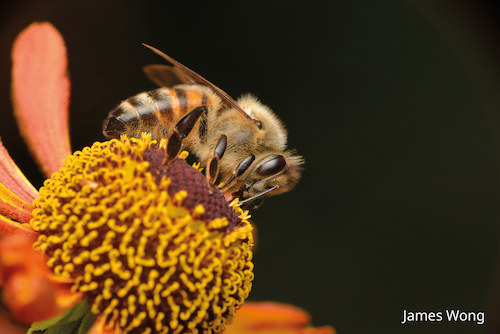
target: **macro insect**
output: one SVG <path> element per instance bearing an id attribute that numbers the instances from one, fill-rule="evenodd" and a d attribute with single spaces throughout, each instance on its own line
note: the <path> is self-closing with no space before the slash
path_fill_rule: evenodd
<path id="1" fill-rule="evenodd" d="M 287 132 L 283 124 L 270 108 L 262 104 L 257 98 L 250 94 L 243 95 L 236 101 L 219 88 L 198 74 L 152 46 L 144 45 L 174 65 L 149 65 L 144 68 L 146 75 L 161 88 L 141 93 L 123 101 L 110 112 L 103 125 L 103 134 L 108 138 L 118 138 L 123 134 L 132 137 L 140 137 L 142 132 L 150 132 L 153 139 L 168 138 L 167 150 L 168 162 L 176 158 L 183 146 L 196 155 L 206 169 L 206 177 L 212 187 L 220 176 L 221 183 L 217 186 L 222 192 L 232 192 L 230 199 L 237 198 L 243 203 L 286 192 L 293 188 L 300 177 L 303 158 L 291 150 L 286 150 Z"/>

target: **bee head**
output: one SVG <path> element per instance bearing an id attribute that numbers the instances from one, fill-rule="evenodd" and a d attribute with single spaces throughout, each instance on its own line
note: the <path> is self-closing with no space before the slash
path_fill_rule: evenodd
<path id="1" fill-rule="evenodd" d="M 258 123 L 259 130 L 264 131 L 262 141 L 266 143 L 271 143 L 270 145 L 280 150 L 284 150 L 286 148 L 287 138 L 287 131 L 282 122 L 270 108 L 263 104 L 252 94 L 245 94 L 238 99 L 238 103 L 245 112 Z"/>
<path id="2" fill-rule="evenodd" d="M 253 169 L 249 171 L 249 173 L 242 187 L 237 192 L 233 193 L 233 197 L 239 197 L 243 203 L 249 202 L 258 198 L 277 195 L 291 190 L 299 180 L 304 160 L 301 156 L 295 154 L 291 151 L 287 151 L 281 153 L 265 154 L 260 157 L 256 157 Z"/>

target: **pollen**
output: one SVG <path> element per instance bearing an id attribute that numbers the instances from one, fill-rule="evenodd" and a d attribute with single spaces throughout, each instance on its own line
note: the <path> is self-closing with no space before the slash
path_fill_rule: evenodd
<path id="1" fill-rule="evenodd" d="M 85 293 L 91 306 L 91 311 L 104 317 L 103 328 L 126 333 L 220 333 L 231 320 L 250 292 L 253 278 L 252 249 L 253 244 L 252 229 L 246 214 L 236 205 L 228 205 L 220 191 L 210 188 L 204 175 L 181 159 L 165 164 L 164 142 L 159 145 L 148 135 L 143 135 L 141 139 L 123 137 L 84 148 L 67 158 L 62 168 L 44 183 L 34 204 L 32 227 L 41 234 L 33 247 L 49 257 L 48 263 L 55 275 L 74 280 L 73 291 Z"/>

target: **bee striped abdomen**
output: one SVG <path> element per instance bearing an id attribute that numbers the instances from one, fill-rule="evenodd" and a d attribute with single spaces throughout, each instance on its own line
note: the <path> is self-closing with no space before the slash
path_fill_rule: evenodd
<path id="1" fill-rule="evenodd" d="M 109 114 L 108 118 L 105 122 L 103 128 L 104 135 L 109 138 L 118 138 L 120 135 L 125 134 L 131 137 L 140 137 L 141 132 L 150 132 L 155 139 L 165 138 L 177 122 L 181 118 L 194 108 L 207 104 L 207 99 L 205 94 L 201 91 L 181 88 L 161 88 L 150 91 L 141 93 L 126 100 L 121 103 L 113 110 Z"/>

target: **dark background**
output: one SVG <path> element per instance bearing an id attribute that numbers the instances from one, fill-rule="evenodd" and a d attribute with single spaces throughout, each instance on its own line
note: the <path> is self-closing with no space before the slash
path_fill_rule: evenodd
<path id="1" fill-rule="evenodd" d="M 255 282 L 249 300 L 273 300 L 293 304 L 309 311 L 314 326 L 331 324 L 341 333 L 495 333 L 500 327 L 500 283 L 498 266 L 499 210 L 499 168 L 497 160 L 500 111 L 500 38 L 498 8 L 490 1 L 324 1 L 250 2 L 134 1 L 11 1 L 0 6 L 0 134 L 11 155 L 38 188 L 43 180 L 17 132 L 9 98 L 10 48 L 16 35 L 33 21 L 49 20 L 66 39 L 72 83 L 71 124 L 72 147 L 76 150 L 102 139 L 101 124 L 110 109 L 127 97 L 156 87 L 142 75 L 142 66 L 163 61 L 140 44 L 145 42 L 157 47 L 198 72 L 235 97 L 251 91 L 280 116 L 289 129 L 289 144 L 305 156 L 306 162 L 302 180 L 293 192 L 267 200 L 264 206 L 252 214 L 258 228 L 259 242 L 255 257 Z M 428 323 L 400 324 L 403 309 L 429 312 L 450 309 L 486 312 L 486 325 L 480 326 L 473 323 Z"/>

